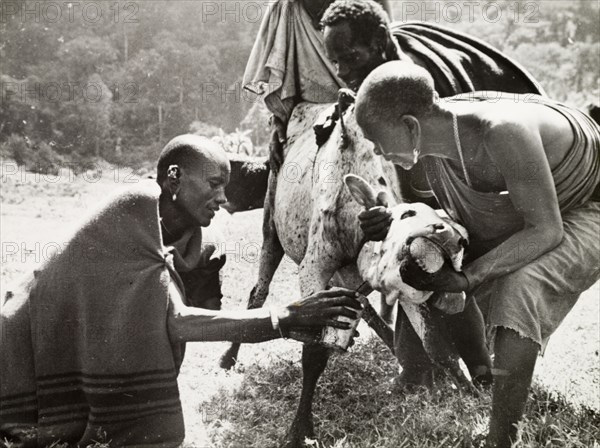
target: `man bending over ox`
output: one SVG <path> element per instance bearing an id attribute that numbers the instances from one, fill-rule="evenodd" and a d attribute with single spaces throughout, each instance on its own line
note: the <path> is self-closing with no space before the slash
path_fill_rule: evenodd
<path id="1" fill-rule="evenodd" d="M 523 96 L 493 92 L 477 92 L 440 100 L 427 71 L 413 64 L 390 62 L 376 69 L 367 78 L 357 94 L 356 117 L 367 138 L 374 142 L 377 153 L 408 170 L 419 160 L 424 162 L 429 180 L 438 201 L 449 215 L 467 228 L 471 238 L 466 265 L 461 274 L 447 268 L 434 275 L 425 274 L 415 263 L 408 263 L 401 270 L 404 281 L 417 289 L 432 291 L 465 291 L 477 300 L 483 312 L 495 353 L 493 398 L 488 447 L 509 447 L 516 435 L 516 424 L 522 416 L 538 352 L 583 292 L 600 278 L 598 239 L 600 228 L 599 178 L 600 128 L 587 115 L 556 102 L 534 95 Z M 388 227 L 383 213 L 383 219 L 363 223 L 367 235 L 375 235 Z"/>
<path id="2" fill-rule="evenodd" d="M 163 149 L 158 164 L 158 182 L 147 180 L 113 198 L 80 226 L 65 248 L 19 287 L 8 291 L 1 304 L 0 385 L 0 437 L 26 447 L 45 446 L 60 442 L 85 446 L 96 440 L 110 442 L 110 446 L 163 447 L 179 446 L 184 436 L 183 420 L 176 379 L 183 353 L 183 343 L 190 341 L 217 341 L 258 342 L 276 338 L 287 333 L 300 339 L 313 338 L 324 325 L 348 329 L 348 324 L 334 319 L 341 315 L 355 317 L 355 312 L 345 307 L 360 308 L 352 291 L 337 289 L 317 294 L 279 310 L 213 311 L 187 306 L 183 284 L 176 270 L 179 264 L 187 272 L 205 256 L 193 255 L 193 250 L 203 251 L 200 226 L 208 226 L 219 207 L 226 201 L 224 189 L 229 179 L 230 167 L 225 153 L 211 141 L 192 135 L 176 137 Z M 178 244 L 182 238 L 186 247 L 173 268 L 171 253 L 175 250 L 164 245 Z"/>

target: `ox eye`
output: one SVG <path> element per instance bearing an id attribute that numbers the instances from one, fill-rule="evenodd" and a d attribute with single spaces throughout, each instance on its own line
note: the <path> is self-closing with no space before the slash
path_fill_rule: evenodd
<path id="1" fill-rule="evenodd" d="M 401 214 L 400 220 L 401 219 L 403 219 L 411 217 L 416 215 L 416 212 L 413 210 L 408 210 Z"/>

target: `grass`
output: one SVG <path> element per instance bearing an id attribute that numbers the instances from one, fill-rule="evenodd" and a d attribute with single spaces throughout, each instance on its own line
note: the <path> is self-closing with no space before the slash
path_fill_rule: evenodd
<path id="1" fill-rule="evenodd" d="M 488 390 L 479 398 L 452 388 L 450 381 L 440 380 L 433 389 L 404 394 L 395 390 L 390 381 L 396 370 L 396 364 L 380 341 L 373 336 L 361 342 L 348 354 L 332 358 L 319 384 L 319 390 L 315 403 L 315 426 L 319 439 L 311 446 L 323 448 L 376 447 L 388 448 L 482 447 L 487 430 L 488 414 L 491 398 Z M 301 382 L 301 368 L 298 362 L 278 360 L 266 368 L 255 364 L 245 370 L 243 381 L 234 392 L 222 388 L 207 404 L 219 410 L 208 423 L 211 446 L 258 448 L 274 447 L 284 436 L 296 406 Z M 595 410 L 571 405 L 559 394 L 549 392 L 536 383 L 527 411 L 528 418 L 521 424 L 521 438 L 517 446 L 529 448 L 548 447 L 594 447 L 600 440 L 600 414 Z"/>
<path id="2" fill-rule="evenodd" d="M 361 336 L 348 354 L 334 357 L 320 380 L 314 405 L 317 440 L 313 441 L 314 448 L 429 447 L 479 447 L 487 430 L 490 394 L 475 398 L 452 389 L 449 383 L 443 381 L 432 390 L 403 395 L 393 390 L 391 380 L 398 371 L 397 363 L 365 325 L 360 325 Z M 226 347 L 225 343 L 189 343 L 179 380 L 186 430 L 185 448 L 266 448 L 277 446 L 284 436 L 294 416 L 301 385 L 300 343 L 279 340 L 260 344 L 243 346 L 237 368 L 228 374 L 217 368 L 218 360 Z M 535 383 L 522 428 L 519 447 L 600 447 L 600 376 L 599 283 L 586 292 L 552 338 L 548 349 L 536 368 Z M 59 179 L 22 173 L 4 175 L 0 181 L 0 238 L 2 242 L 1 287 L 32 269 L 43 258 L 43 246 L 49 242 L 62 243 L 80 219 L 115 189 L 124 187 L 132 180 L 130 172 L 103 167 L 101 174 L 73 177 L 63 173 Z M 217 214 L 216 223 L 222 227 L 227 238 L 228 261 L 224 273 L 224 308 L 241 308 L 257 277 L 258 265 L 256 249 L 261 243 L 260 226 L 263 212 L 258 210 L 237 215 Z M 274 278 L 268 303 L 287 303 L 298 297 L 297 268 L 286 258 Z M 92 448 L 105 448 L 105 444 L 98 444 Z M 42 250 L 34 250 L 38 243 Z"/>

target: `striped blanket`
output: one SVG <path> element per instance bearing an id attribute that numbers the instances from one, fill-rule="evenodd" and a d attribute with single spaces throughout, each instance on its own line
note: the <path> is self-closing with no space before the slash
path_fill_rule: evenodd
<path id="1" fill-rule="evenodd" d="M 177 383 L 180 347 L 171 345 L 167 331 L 167 291 L 172 269 L 166 260 L 161 238 L 158 214 L 159 187 L 155 182 L 143 181 L 132 189 L 115 197 L 83 224 L 62 251 L 49 260 L 36 275 L 4 293 L 1 309 L 0 372 L 0 441 L 4 437 L 21 442 L 25 446 L 45 446 L 57 441 L 83 445 L 98 441 L 110 442 L 111 446 L 160 447 L 178 446 L 184 438 L 184 427 Z"/>

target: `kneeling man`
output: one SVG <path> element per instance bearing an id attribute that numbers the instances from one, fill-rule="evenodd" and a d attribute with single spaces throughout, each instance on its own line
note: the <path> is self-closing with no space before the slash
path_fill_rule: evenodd
<path id="1" fill-rule="evenodd" d="M 105 441 L 116 447 L 176 447 L 184 438 L 183 419 L 177 384 L 177 377 L 185 342 L 208 341 L 260 342 L 286 335 L 309 341 L 325 325 L 349 329 L 349 324 L 335 320 L 339 316 L 356 317 L 356 313 L 347 307 L 360 308 L 353 291 L 337 289 L 319 293 L 286 307 L 271 310 L 217 311 L 187 306 L 186 287 L 176 269 L 184 258 L 188 269 L 202 263 L 203 254 L 197 256 L 189 250 L 200 250 L 201 227 L 208 226 L 220 206 L 226 202 L 224 190 L 229 180 L 230 166 L 225 153 L 213 141 L 192 135 L 176 137 L 162 150 L 157 167 L 157 181 L 146 180 L 112 198 L 83 223 L 64 248 L 18 287 L 8 291 L 0 304 L 0 439 L 26 447 L 42 447 L 62 443 L 85 446 L 96 441 Z M 183 240 L 185 249 L 173 267 L 172 254 Z M 204 297 L 221 299 L 204 287 Z"/>

